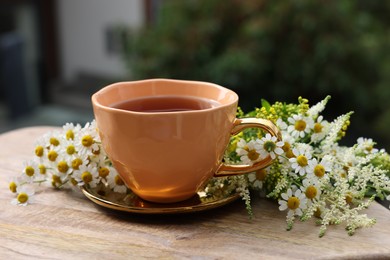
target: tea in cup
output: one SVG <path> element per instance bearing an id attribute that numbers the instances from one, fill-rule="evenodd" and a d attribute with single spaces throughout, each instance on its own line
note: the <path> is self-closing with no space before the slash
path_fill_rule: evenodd
<path id="1" fill-rule="evenodd" d="M 148 201 L 160 203 L 169 203 L 181 201 L 191 198 L 213 176 L 233 175 L 251 172 L 269 166 L 272 162 L 272 158 L 268 157 L 256 162 L 252 165 L 227 165 L 222 162 L 223 156 L 232 135 L 236 134 L 246 128 L 254 127 L 260 128 L 281 140 L 281 136 L 276 126 L 267 120 L 255 118 L 236 119 L 236 114 L 238 102 L 238 95 L 231 90 L 215 84 L 206 82 L 165 79 L 150 79 L 145 80 L 115 83 L 101 89 L 92 96 L 92 103 L 99 134 L 104 148 L 114 166 L 128 188 L 141 198 Z"/>

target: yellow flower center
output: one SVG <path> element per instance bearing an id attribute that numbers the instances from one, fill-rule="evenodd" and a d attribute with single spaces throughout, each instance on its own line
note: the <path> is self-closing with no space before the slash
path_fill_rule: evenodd
<path id="1" fill-rule="evenodd" d="M 325 172 L 325 170 L 324 166 L 323 166 L 320 164 L 319 164 L 315 166 L 314 170 L 314 174 L 318 177 L 320 178 L 324 176 Z"/>
<path id="2" fill-rule="evenodd" d="M 57 138 L 51 137 L 50 140 L 50 144 L 54 146 L 58 146 L 60 143 L 58 139 Z"/>
<path id="3" fill-rule="evenodd" d="M 297 162 L 299 166 L 304 167 L 308 165 L 308 161 L 306 157 L 303 155 L 299 155 L 297 158 Z"/>
<path id="4" fill-rule="evenodd" d="M 69 168 L 68 164 L 64 161 L 60 161 L 57 165 L 57 167 L 58 171 L 62 173 L 66 173 L 67 172 Z"/>
<path id="5" fill-rule="evenodd" d="M 106 178 L 109 174 L 110 172 L 108 168 L 107 167 L 103 167 L 99 169 L 99 176 L 103 178 Z"/>
<path id="6" fill-rule="evenodd" d="M 295 129 L 298 131 L 304 131 L 306 128 L 306 122 L 303 120 L 297 120 L 295 123 Z"/>
<path id="7" fill-rule="evenodd" d="M 247 155 L 248 157 L 251 161 L 255 161 L 259 158 L 259 154 L 257 153 L 255 149 L 251 149 L 253 150 L 249 150 Z"/>
<path id="8" fill-rule="evenodd" d="M 62 184 L 62 182 L 61 178 L 57 175 L 53 174 L 52 177 L 53 184 L 54 183 Z"/>
<path id="9" fill-rule="evenodd" d="M 116 185 L 120 186 L 124 185 L 124 183 L 120 176 L 118 175 L 116 175 L 114 179 Z"/>
<path id="10" fill-rule="evenodd" d="M 33 167 L 31 166 L 27 166 L 25 169 L 25 171 L 26 175 L 30 177 L 34 175 L 35 171 Z"/>
<path id="11" fill-rule="evenodd" d="M 10 191 L 13 193 L 15 193 L 17 188 L 17 184 L 14 182 L 10 182 L 9 187 Z"/>
<path id="12" fill-rule="evenodd" d="M 295 156 L 292 150 L 290 148 L 286 153 L 286 157 L 290 159 L 290 158 L 294 158 Z"/>
<path id="13" fill-rule="evenodd" d="M 40 174 L 46 174 L 46 166 L 42 164 L 41 163 L 38 167 L 38 168 L 40 172 Z"/>
<path id="14" fill-rule="evenodd" d="M 82 181 L 86 184 L 90 183 L 92 181 L 93 177 L 91 173 L 87 171 L 86 171 L 82 173 L 81 177 Z"/>
<path id="15" fill-rule="evenodd" d="M 267 173 L 267 171 L 263 169 L 259 170 L 257 170 L 256 173 L 256 179 L 262 181 L 264 181 L 266 177 Z"/>
<path id="16" fill-rule="evenodd" d="M 93 144 L 94 140 L 93 140 L 92 136 L 88 135 L 84 135 L 86 136 L 83 136 L 81 141 L 83 146 L 88 147 L 89 147 Z"/>
<path id="17" fill-rule="evenodd" d="M 35 152 L 36 156 L 41 157 L 42 157 L 44 153 L 44 148 L 42 146 L 38 146 L 35 148 Z"/>
<path id="18" fill-rule="evenodd" d="M 313 130 L 314 130 L 314 133 L 321 133 L 323 128 L 323 126 L 319 123 L 315 123 Z"/>
<path id="19" fill-rule="evenodd" d="M 298 198 L 294 196 L 293 196 L 289 198 L 287 202 L 287 205 L 289 209 L 294 210 L 298 208 L 299 208 L 300 204 L 300 202 L 299 198 Z"/>
<path id="20" fill-rule="evenodd" d="M 310 199 L 312 199 L 316 197 L 317 193 L 317 188 L 315 186 L 311 185 L 307 187 L 305 193 L 306 197 Z"/>
<path id="21" fill-rule="evenodd" d="M 72 160 L 72 168 L 76 170 L 78 170 L 80 165 L 82 165 L 83 161 L 79 158 L 75 158 L 77 159 Z"/>
<path id="22" fill-rule="evenodd" d="M 73 145 L 69 145 L 66 149 L 66 153 L 69 155 L 73 155 L 76 151 L 74 146 Z"/>
<path id="23" fill-rule="evenodd" d="M 23 193 L 19 193 L 17 197 L 18 202 L 21 203 L 25 203 L 27 202 L 29 197 L 26 193 L 22 192 Z"/>
<path id="24" fill-rule="evenodd" d="M 72 130 L 68 130 L 66 133 L 66 139 L 69 140 L 73 140 L 74 138 L 74 132 Z"/>
<path id="25" fill-rule="evenodd" d="M 286 152 L 290 150 L 291 148 L 291 146 L 289 142 L 284 142 L 284 144 L 282 148 L 284 152 Z"/>
<path id="26" fill-rule="evenodd" d="M 57 159 L 58 155 L 57 152 L 56 152 L 53 150 L 49 151 L 49 152 L 47 156 L 49 160 L 53 162 Z"/>
<path id="27" fill-rule="evenodd" d="M 76 186 L 78 183 L 76 179 L 72 178 L 71 177 L 70 181 L 73 186 Z"/>
<path id="28" fill-rule="evenodd" d="M 276 147 L 276 144 L 272 141 L 268 141 L 264 142 L 264 143 L 263 147 L 265 151 L 270 152 L 274 151 Z"/>

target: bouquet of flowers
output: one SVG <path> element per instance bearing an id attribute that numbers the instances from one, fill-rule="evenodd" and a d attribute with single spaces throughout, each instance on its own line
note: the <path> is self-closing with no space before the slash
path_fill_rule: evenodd
<path id="1" fill-rule="evenodd" d="M 371 226 L 376 221 L 359 212 L 368 207 L 375 198 L 390 200 L 390 155 L 385 151 L 374 148 L 375 144 L 372 139 L 359 138 L 356 144 L 350 147 L 341 146 L 338 142 L 346 133 L 350 120 L 351 113 L 340 116 L 331 122 L 326 121 L 321 114 L 330 98 L 329 96 L 315 105 L 310 107 L 307 99 L 299 98 L 297 104 L 288 104 L 277 102 L 272 105 L 262 99 L 262 106 L 246 114 L 242 110 L 238 109 L 238 117 L 257 117 L 272 120 L 282 132 L 283 141 L 278 141 L 273 137 L 257 129 L 249 129 L 233 137 L 223 159 L 230 164 L 251 164 L 267 156 L 276 159 L 272 165 L 264 169 L 246 175 L 214 178 L 207 183 L 202 196 L 211 198 L 218 192 L 232 193 L 239 192 L 245 202 L 248 212 L 251 216 L 251 196 L 258 194 L 277 201 L 281 211 L 287 211 L 286 219 L 288 231 L 293 227 L 294 221 L 298 218 L 302 221 L 315 217 L 320 225 L 319 235 L 323 236 L 328 225 L 345 223 L 348 234 L 352 235 L 357 228 Z M 9 188 L 15 195 L 12 204 L 25 205 L 33 201 L 34 186 L 43 183 L 49 183 L 55 188 L 102 185 L 109 190 L 122 193 L 130 193 L 112 165 L 100 142 L 94 121 L 83 126 L 66 123 L 61 130 L 48 133 L 37 140 L 35 144 L 35 157 L 25 163 L 21 175 L 10 181 Z"/>

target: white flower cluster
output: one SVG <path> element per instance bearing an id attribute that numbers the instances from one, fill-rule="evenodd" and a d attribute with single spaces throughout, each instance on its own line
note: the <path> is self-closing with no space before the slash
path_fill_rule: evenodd
<path id="1" fill-rule="evenodd" d="M 239 158 L 238 163 L 251 164 L 267 156 L 273 158 L 278 157 L 275 163 L 267 168 L 248 175 L 248 188 L 258 190 L 270 197 L 278 200 L 280 211 L 287 211 L 287 219 L 288 229 L 292 228 L 296 216 L 305 221 L 314 216 L 318 217 L 321 225 L 320 236 L 324 234 L 327 225 L 344 222 L 349 233 L 353 234 L 356 228 L 373 225 L 375 221 L 364 215 L 359 215 L 359 210 L 366 208 L 374 197 L 384 199 L 390 192 L 390 169 L 373 164 L 377 158 L 385 158 L 389 161 L 389 156 L 385 151 L 374 148 L 375 143 L 371 139 L 359 138 L 356 145 L 349 147 L 340 146 L 337 141 L 344 134 L 349 122 L 350 114 L 342 115 L 332 122 L 328 122 L 319 114 L 325 107 L 328 98 L 309 109 L 303 110 L 297 109 L 289 115 L 274 113 L 275 121 L 282 134 L 283 142 L 276 142 L 276 138 L 271 138 L 268 134 L 264 137 L 247 138 L 245 134 L 238 137 L 237 143 L 236 154 Z M 268 111 L 278 111 L 272 107 Z M 373 197 L 366 198 L 372 192 Z"/>
<path id="2" fill-rule="evenodd" d="M 328 225 L 345 223 L 348 233 L 353 234 L 357 228 L 373 225 L 376 221 L 359 212 L 367 207 L 374 198 L 390 200 L 390 155 L 383 150 L 376 149 L 372 139 L 359 138 L 356 144 L 350 147 L 340 146 L 337 141 L 345 134 L 351 113 L 340 116 L 332 122 L 326 121 L 320 113 L 324 110 L 329 97 L 311 107 L 306 104 L 304 99 L 300 99 L 300 105 L 276 103 L 272 106 L 267 103 L 247 115 L 270 119 L 275 122 L 282 134 L 283 141 L 278 141 L 276 137 L 250 130 L 234 137 L 224 159 L 226 163 L 239 164 L 252 164 L 269 156 L 276 161 L 272 165 L 264 169 L 246 175 L 211 179 L 206 186 L 202 195 L 203 199 L 218 197 L 221 192 L 225 194 L 239 193 L 245 202 L 248 212 L 252 215 L 250 190 L 256 190 L 270 198 L 278 199 L 279 209 L 287 212 L 287 230 L 291 229 L 296 218 L 304 221 L 316 216 L 320 225 L 320 236 L 324 235 Z M 21 175 L 10 181 L 9 189 L 16 195 L 13 204 L 26 205 L 32 201 L 34 192 L 34 184 L 48 183 L 57 188 L 66 186 L 75 187 L 86 185 L 92 188 L 101 184 L 106 190 L 123 193 L 131 192 L 125 186 L 102 147 L 94 121 L 83 126 L 67 123 L 62 130 L 48 133 L 35 142 L 35 156 L 32 160 L 25 162 Z"/>
<path id="3" fill-rule="evenodd" d="M 10 190 L 16 195 L 12 203 L 25 206 L 33 201 L 34 188 L 41 183 L 49 183 L 54 187 L 58 188 L 67 186 L 74 187 L 85 185 L 93 188 L 100 184 L 102 184 L 109 189 L 122 193 L 127 192 L 127 189 L 106 154 L 101 144 L 96 128 L 95 122 L 88 123 L 83 127 L 69 123 L 65 124 L 61 130 L 48 133 L 35 141 L 35 155 L 33 159 L 25 162 L 21 175 L 11 180 L 9 186 Z"/>

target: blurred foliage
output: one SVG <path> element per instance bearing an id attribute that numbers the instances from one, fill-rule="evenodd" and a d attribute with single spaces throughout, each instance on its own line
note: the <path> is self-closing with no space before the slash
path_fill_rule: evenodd
<path id="1" fill-rule="evenodd" d="M 156 23 L 137 32 L 136 39 L 126 50 L 125 57 L 134 79 L 161 77 L 209 81 L 228 87 L 236 91 L 240 97 L 240 106 L 246 111 L 252 110 L 255 106 L 259 106 L 262 98 L 270 101 L 295 102 L 299 95 L 308 98 L 313 104 L 328 95 L 333 96 L 328 108 L 331 117 L 354 109 L 355 114 L 352 118 L 352 129 L 356 136 L 373 136 L 375 140 L 390 142 L 389 128 L 390 124 L 390 29 L 389 23 L 390 1 L 372 0 L 368 1 L 364 0 L 315 1 L 307 0 L 287 1 L 281 0 L 197 0 L 163 0 Z"/>

